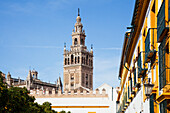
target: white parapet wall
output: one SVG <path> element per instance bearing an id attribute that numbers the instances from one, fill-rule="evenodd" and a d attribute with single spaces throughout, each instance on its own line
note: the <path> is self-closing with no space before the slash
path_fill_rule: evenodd
<path id="1" fill-rule="evenodd" d="M 111 87 L 108 87 L 106 84 L 104 89 L 104 87 L 97 88 L 95 91 L 90 90 L 88 93 L 86 90 L 83 90 L 83 92 L 80 92 L 80 90 L 76 91 L 72 91 L 68 93 L 68 91 L 62 92 L 60 91 L 59 90 L 57 94 L 53 89 L 53 91 L 49 93 L 48 89 L 46 92 L 45 92 L 37 90 L 32 91 L 31 95 L 34 96 L 35 96 L 36 100 L 39 104 L 41 104 L 47 101 L 51 103 L 52 104 L 52 108 L 57 111 L 63 111 L 61 110 L 67 111 L 65 112 L 71 111 L 71 113 L 116 113 L 116 104 L 115 104 L 117 96 L 117 91 Z M 113 97 L 110 97 L 111 96 Z"/>

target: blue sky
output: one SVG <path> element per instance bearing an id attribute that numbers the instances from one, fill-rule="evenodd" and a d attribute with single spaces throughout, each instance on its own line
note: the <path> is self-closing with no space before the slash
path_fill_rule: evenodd
<path id="1" fill-rule="evenodd" d="M 86 39 L 86 45 L 89 50 L 92 43 L 94 47 L 94 88 L 96 88 L 102 84 L 106 83 L 114 87 L 119 86 L 118 74 L 121 55 L 124 37 L 124 33 L 127 31 L 126 27 L 130 26 L 134 7 L 135 0 L 0 0 L 0 49 L 1 53 L 0 62 L 0 70 L 6 74 L 9 70 L 13 77 L 19 77 L 25 80 L 30 68 L 37 70 L 39 74 L 39 78 L 44 81 L 49 82 L 49 81 L 54 83 L 59 76 L 63 77 L 63 51 L 64 41 L 67 45 L 67 49 L 69 49 L 71 45 L 71 36 L 72 30 L 76 21 L 77 13 L 77 9 L 80 8 L 80 15 L 82 19 L 83 28 L 84 28 L 87 36 Z"/>

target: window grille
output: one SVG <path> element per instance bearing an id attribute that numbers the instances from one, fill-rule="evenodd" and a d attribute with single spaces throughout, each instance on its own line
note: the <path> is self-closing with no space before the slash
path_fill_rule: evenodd
<path id="1" fill-rule="evenodd" d="M 159 85 L 161 90 L 166 84 L 166 60 L 165 55 L 166 53 L 165 48 L 166 50 L 165 46 L 166 48 L 165 41 L 166 43 L 165 37 L 164 39 L 160 45 L 159 48 Z"/>
<path id="2" fill-rule="evenodd" d="M 165 100 L 161 102 L 160 105 L 160 113 L 167 113 L 167 108 L 166 110 L 167 105 L 167 101 Z"/>
<path id="3" fill-rule="evenodd" d="M 150 113 L 154 113 L 154 100 L 153 102 L 154 98 L 154 95 L 151 95 L 150 98 Z"/>
<path id="4" fill-rule="evenodd" d="M 158 28 L 157 33 L 157 39 L 159 42 L 159 39 L 162 33 L 165 29 L 165 0 L 164 0 L 162 4 L 158 13 L 157 20 L 157 30 Z"/>

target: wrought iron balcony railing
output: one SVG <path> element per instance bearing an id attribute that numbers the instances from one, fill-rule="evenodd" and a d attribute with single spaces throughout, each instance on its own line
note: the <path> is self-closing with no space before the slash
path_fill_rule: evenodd
<path id="1" fill-rule="evenodd" d="M 138 67 L 138 78 L 144 77 L 146 73 L 147 69 L 146 69 L 143 61 L 142 60 L 142 53 L 143 53 L 143 57 L 145 53 L 144 52 L 139 52 L 141 53 L 139 54 L 137 63 Z"/>
<path id="2" fill-rule="evenodd" d="M 155 43 L 155 39 L 154 41 L 156 30 L 158 29 L 154 28 L 149 28 L 148 31 L 145 41 L 145 63 L 146 63 L 150 62 L 152 58 L 156 53 L 155 46 L 154 47 Z"/>

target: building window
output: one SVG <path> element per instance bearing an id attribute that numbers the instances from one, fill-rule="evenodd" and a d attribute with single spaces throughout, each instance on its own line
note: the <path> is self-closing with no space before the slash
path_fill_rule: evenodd
<path id="1" fill-rule="evenodd" d="M 71 87 L 74 87 L 74 84 L 72 82 Z"/>
<path id="2" fill-rule="evenodd" d="M 74 41 L 74 45 L 77 45 L 77 38 L 75 38 Z"/>
<path id="3" fill-rule="evenodd" d="M 86 55 L 86 65 L 88 65 L 88 55 Z"/>
<path id="4" fill-rule="evenodd" d="M 86 80 L 88 80 L 88 74 L 86 74 Z"/>
<path id="5" fill-rule="evenodd" d="M 81 45 L 84 45 L 84 41 L 85 40 L 81 39 Z"/>
<path id="6" fill-rule="evenodd" d="M 150 99 L 151 97 L 150 102 L 150 113 L 154 113 L 154 100 L 153 102 L 154 98 L 154 95 L 151 95 Z"/>
<path id="7" fill-rule="evenodd" d="M 167 106 L 167 101 L 165 99 L 164 101 L 160 103 L 160 113 L 167 113 L 167 108 L 166 110 Z"/>
<path id="8" fill-rule="evenodd" d="M 157 15 L 157 39 L 159 42 L 161 35 L 165 29 L 166 28 L 165 23 L 165 0 L 163 0 L 162 4 Z"/>
<path id="9" fill-rule="evenodd" d="M 74 60 L 74 55 L 71 55 L 71 64 L 73 64 Z"/>
<path id="10" fill-rule="evenodd" d="M 78 55 L 78 64 L 80 61 L 80 57 Z"/>
<path id="11" fill-rule="evenodd" d="M 134 87 L 136 84 L 136 69 L 134 69 L 134 74 L 133 72 L 134 76 Z"/>
<path id="12" fill-rule="evenodd" d="M 65 57 L 65 65 L 67 65 L 67 59 Z"/>
<path id="13" fill-rule="evenodd" d="M 128 100 L 130 96 L 130 94 L 129 85 L 128 87 Z"/>
<path id="14" fill-rule="evenodd" d="M 75 65 L 77 62 L 77 57 L 75 57 Z"/>
<path id="15" fill-rule="evenodd" d="M 86 82 L 86 87 L 88 87 L 88 82 Z"/>
<path id="16" fill-rule="evenodd" d="M 74 80 L 74 75 L 72 75 L 71 78 L 71 80 Z"/>
<path id="17" fill-rule="evenodd" d="M 130 84 L 130 89 L 132 93 L 132 79 L 131 77 Z"/>
<path id="18" fill-rule="evenodd" d="M 68 66 L 70 64 L 69 57 L 68 59 Z"/>
<path id="19" fill-rule="evenodd" d="M 167 76 L 168 78 L 168 72 L 170 68 L 168 67 L 169 63 L 168 65 L 169 58 L 168 60 L 169 52 L 169 42 L 166 46 L 166 39 L 164 39 L 160 45 L 159 48 L 159 85 L 161 90 L 164 86 L 165 86 L 167 81 L 166 80 Z"/>
<path id="20" fill-rule="evenodd" d="M 82 82 L 84 85 L 84 73 L 82 73 Z"/>

